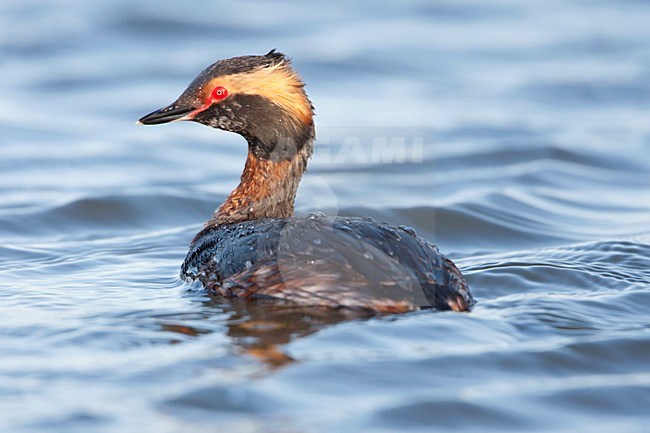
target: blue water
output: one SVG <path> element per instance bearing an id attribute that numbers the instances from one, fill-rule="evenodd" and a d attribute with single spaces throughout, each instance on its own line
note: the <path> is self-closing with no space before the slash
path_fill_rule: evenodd
<path id="1" fill-rule="evenodd" d="M 100 0 L 91 2 L 3 0 L 0 9 L 0 432 L 227 432 L 558 431 L 647 432 L 650 392 L 650 3 L 643 1 L 530 1 L 274 2 L 151 1 Z M 202 68 L 220 58 L 269 51 L 273 47 L 289 54 L 304 78 L 317 111 L 317 149 L 298 196 L 297 211 L 360 215 L 411 226 L 451 256 L 465 273 L 479 303 L 471 314 L 419 312 L 381 319 L 342 312 L 299 310 L 225 302 L 179 280 L 177 274 L 191 238 L 237 181 L 247 152 L 242 138 L 190 123 L 141 128 L 133 123 L 144 114 L 172 102 Z"/>

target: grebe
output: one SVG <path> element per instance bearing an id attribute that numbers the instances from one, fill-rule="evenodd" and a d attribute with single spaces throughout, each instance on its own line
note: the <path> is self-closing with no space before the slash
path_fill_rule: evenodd
<path id="1" fill-rule="evenodd" d="M 265 55 L 242 56 L 218 61 L 201 72 L 174 103 L 140 118 L 138 123 L 148 125 L 187 120 L 239 134 L 248 141 L 248 154 L 241 181 L 193 240 L 181 270 L 181 276 L 187 280 L 198 280 L 208 290 L 224 297 L 239 297 L 247 300 L 276 299 L 295 305 L 363 309 L 383 313 L 396 313 L 431 307 L 441 310 L 468 311 L 474 302 L 467 283 L 456 266 L 434 246 L 407 227 L 380 223 L 368 218 L 330 217 L 318 212 L 305 217 L 294 217 L 294 202 L 298 186 L 312 153 L 315 135 L 313 107 L 304 90 L 304 85 L 284 54 L 273 50 Z"/>

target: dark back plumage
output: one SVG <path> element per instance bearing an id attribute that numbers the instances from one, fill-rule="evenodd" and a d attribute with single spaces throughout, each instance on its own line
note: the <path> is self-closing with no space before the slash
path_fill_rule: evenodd
<path id="1" fill-rule="evenodd" d="M 436 247 L 417 235 L 410 229 L 377 222 L 371 219 L 328 217 L 322 214 L 313 214 L 307 217 L 274 218 L 223 225 L 208 229 L 199 235 L 191 247 L 182 269 L 182 275 L 189 279 L 198 279 L 207 287 L 226 297 L 242 297 L 247 299 L 274 298 L 302 305 L 342 306 L 389 312 L 408 311 L 424 307 L 433 307 L 443 310 L 466 311 L 473 303 L 467 284 L 458 270 Z"/>

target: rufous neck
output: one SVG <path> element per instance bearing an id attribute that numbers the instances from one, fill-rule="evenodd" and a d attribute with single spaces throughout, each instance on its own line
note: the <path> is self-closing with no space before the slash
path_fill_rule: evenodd
<path id="1" fill-rule="evenodd" d="M 215 213 L 208 225 L 219 225 L 263 218 L 288 217 L 292 216 L 294 212 L 294 203 L 298 187 L 307 163 L 308 155 L 303 151 L 298 153 L 291 159 L 276 161 L 259 158 L 249 151 L 240 183 L 231 193 Z"/>

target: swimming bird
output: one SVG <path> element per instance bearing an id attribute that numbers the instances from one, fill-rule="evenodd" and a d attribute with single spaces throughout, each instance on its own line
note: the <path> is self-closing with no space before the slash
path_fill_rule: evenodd
<path id="1" fill-rule="evenodd" d="M 251 300 L 272 299 L 292 305 L 361 309 L 382 313 L 397 313 L 426 308 L 459 311 L 468 311 L 474 302 L 466 281 L 453 262 L 440 253 L 437 247 L 416 234 L 411 228 L 376 221 L 369 218 L 327 216 L 318 212 L 302 217 L 294 216 L 294 202 L 299 184 L 313 151 L 315 135 L 313 106 L 304 89 L 304 84 L 285 55 L 274 50 L 264 55 L 250 55 L 221 60 L 209 66 L 194 79 L 176 101 L 141 118 L 138 123 L 151 125 L 180 121 L 191 121 L 240 135 L 248 142 L 248 153 L 240 183 L 214 213 L 194 239 L 181 269 L 182 279 L 200 281 L 207 290 L 224 297 Z"/>

